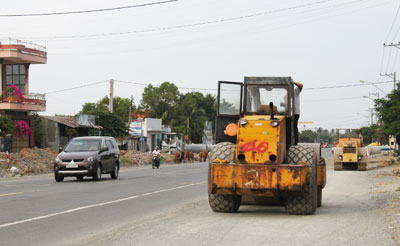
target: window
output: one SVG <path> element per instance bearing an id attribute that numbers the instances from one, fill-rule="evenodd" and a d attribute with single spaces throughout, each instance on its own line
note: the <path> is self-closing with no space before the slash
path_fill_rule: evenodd
<path id="1" fill-rule="evenodd" d="M 287 104 L 288 106 L 287 90 L 286 88 L 282 88 L 265 85 L 248 85 L 247 88 L 247 97 L 246 112 L 255 112 L 259 111 L 261 105 L 268 108 L 271 101 L 276 109 L 277 113 L 282 114 L 288 114 L 288 109 Z"/>
<path id="2" fill-rule="evenodd" d="M 5 73 L 6 89 L 12 84 L 16 85 L 24 95 L 25 91 L 26 75 L 26 70 L 25 65 L 21 64 L 19 65 L 5 65 L 6 75 Z"/>
<path id="3" fill-rule="evenodd" d="M 99 140 L 93 139 L 79 139 L 77 140 L 71 140 L 65 149 L 65 152 L 88 151 L 95 151 L 99 149 Z"/>
<path id="4" fill-rule="evenodd" d="M 112 149 L 114 149 L 114 147 L 111 141 L 110 140 L 106 140 L 107 147 L 111 150 Z"/>
<path id="5" fill-rule="evenodd" d="M 242 85 L 241 84 L 233 83 L 220 83 L 219 100 L 219 114 L 232 115 L 239 115 L 240 113 L 241 101 L 241 89 Z"/>

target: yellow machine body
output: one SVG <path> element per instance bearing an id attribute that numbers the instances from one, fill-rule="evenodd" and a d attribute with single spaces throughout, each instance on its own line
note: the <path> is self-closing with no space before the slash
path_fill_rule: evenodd
<path id="1" fill-rule="evenodd" d="M 245 116 L 238 122 L 237 141 L 236 147 L 235 160 L 229 162 L 222 160 L 211 160 L 209 178 L 209 192 L 219 194 L 245 195 L 264 196 L 284 196 L 288 192 L 301 192 L 305 187 L 308 175 L 310 171 L 310 166 L 305 163 L 286 164 L 286 116 L 277 115 L 271 120 L 269 115 L 252 115 L 250 116 Z M 318 163 L 317 167 L 318 187 L 325 188 L 326 180 L 326 168 L 325 163 Z M 242 125 L 241 122 L 248 122 Z"/>

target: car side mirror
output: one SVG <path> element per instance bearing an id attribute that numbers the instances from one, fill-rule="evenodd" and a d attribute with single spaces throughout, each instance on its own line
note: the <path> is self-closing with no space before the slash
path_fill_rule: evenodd
<path id="1" fill-rule="evenodd" d="M 109 150 L 110 149 L 106 146 L 102 147 L 101 146 L 100 152 L 104 152 Z"/>

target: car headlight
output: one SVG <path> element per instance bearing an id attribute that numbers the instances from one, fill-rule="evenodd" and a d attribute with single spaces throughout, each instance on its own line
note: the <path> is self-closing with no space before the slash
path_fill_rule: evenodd
<path id="1" fill-rule="evenodd" d="M 338 157 L 341 161 L 343 158 L 340 154 Z"/>
<path id="2" fill-rule="evenodd" d="M 94 159 L 93 156 L 91 156 L 87 158 L 86 161 L 87 162 L 93 162 Z"/>
<path id="3" fill-rule="evenodd" d="M 59 157 L 58 155 L 55 160 L 57 164 L 63 163 L 62 162 L 62 161 Z"/>
<path id="4" fill-rule="evenodd" d="M 358 156 L 358 160 L 361 160 L 362 158 L 362 156 Z"/>
<path id="5" fill-rule="evenodd" d="M 242 126 L 246 125 L 247 123 L 247 119 L 240 119 L 239 122 Z"/>
<path id="6" fill-rule="evenodd" d="M 271 121 L 271 125 L 272 127 L 276 127 L 279 126 L 279 121 Z"/>

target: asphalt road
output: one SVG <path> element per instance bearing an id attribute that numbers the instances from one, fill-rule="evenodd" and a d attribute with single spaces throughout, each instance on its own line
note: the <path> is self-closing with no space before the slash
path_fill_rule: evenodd
<path id="1" fill-rule="evenodd" d="M 225 214 L 213 213 L 209 207 L 207 199 L 207 163 L 202 163 L 176 165 L 162 165 L 160 170 L 153 170 L 148 166 L 123 170 L 118 180 L 106 179 L 97 183 L 89 179 L 79 181 L 69 177 L 62 183 L 56 183 L 52 176 L 42 176 L 16 180 L 0 181 L 0 232 L 0 245 L 146 245 L 379 245 L 397 245 L 391 237 L 374 201 L 369 194 L 371 183 L 367 172 L 335 172 L 328 168 L 328 184 L 323 193 L 323 204 L 313 216 L 295 216 L 286 214 L 283 207 L 249 206 L 241 206 L 237 214 Z"/>

